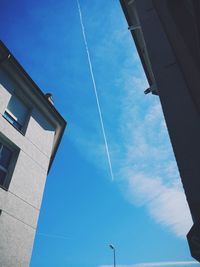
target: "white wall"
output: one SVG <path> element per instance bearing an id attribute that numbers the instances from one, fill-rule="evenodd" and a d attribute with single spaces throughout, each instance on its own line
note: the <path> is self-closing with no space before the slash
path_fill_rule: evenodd
<path id="1" fill-rule="evenodd" d="M 12 90 L 20 90 L 16 84 L 6 75 L 0 70 L 0 135 L 6 136 L 10 141 L 12 143 L 16 145 L 20 150 L 8 191 L 0 188 L 0 208 L 2 212 L 0 216 L 0 266 L 9 267 L 17 267 L 15 266 L 25 267 L 29 266 L 29 262 L 31 254 L 38 217 L 41 204 L 52 147 L 54 138 L 54 129 L 41 113 L 36 107 L 32 108 L 28 125 L 25 134 L 25 136 L 17 130 L 2 116 L 8 103 L 12 93 Z"/>

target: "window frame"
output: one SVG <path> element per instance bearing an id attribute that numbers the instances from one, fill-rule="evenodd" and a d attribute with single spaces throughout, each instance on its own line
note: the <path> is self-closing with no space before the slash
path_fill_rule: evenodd
<path id="1" fill-rule="evenodd" d="M 15 93 L 12 93 L 10 98 L 9 101 L 10 101 L 12 97 L 16 97 L 27 109 L 27 112 L 25 121 L 23 125 L 21 125 L 18 121 L 17 123 L 17 118 L 15 116 L 8 108 L 9 102 L 7 103 L 7 107 L 5 109 L 3 114 L 2 115 L 3 118 L 10 124 L 19 132 L 23 135 L 25 135 L 30 118 L 32 112 L 32 108 L 30 108 L 30 105 L 26 103 L 28 101 L 24 101 L 24 97 L 17 96 L 19 95 Z M 19 125 L 20 127 L 16 126 Z"/>
<path id="2" fill-rule="evenodd" d="M 6 176 L 4 181 L 3 184 L 0 184 L 0 188 L 4 189 L 4 190 L 8 191 L 9 187 L 12 177 L 17 161 L 20 149 L 13 143 L 2 134 L 0 132 L 0 143 L 4 146 L 8 148 L 12 153 L 10 161 L 7 169 L 0 165 L 0 168 L 6 170 Z"/>

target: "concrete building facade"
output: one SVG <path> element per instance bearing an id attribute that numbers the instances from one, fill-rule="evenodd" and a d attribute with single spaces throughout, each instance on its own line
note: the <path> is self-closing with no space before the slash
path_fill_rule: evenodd
<path id="1" fill-rule="evenodd" d="M 2 42 L 0 44 L 0 267 L 25 267 L 29 266 L 33 243 L 37 225 L 46 178 L 63 134 L 66 125 L 65 121 L 52 104 L 33 81 L 16 60 Z"/>

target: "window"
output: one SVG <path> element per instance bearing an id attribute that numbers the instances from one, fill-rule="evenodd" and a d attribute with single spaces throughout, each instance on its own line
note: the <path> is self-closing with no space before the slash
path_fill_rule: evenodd
<path id="1" fill-rule="evenodd" d="M 1 139 L 0 137 L 0 187 L 7 190 L 9 186 L 12 175 L 17 159 L 19 152 L 19 148 L 17 147 L 6 138 L 2 135 L 0 135 Z"/>
<path id="2" fill-rule="evenodd" d="M 0 144 L 0 185 L 4 186 L 7 174 L 8 174 L 8 171 L 12 156 L 12 151 L 7 147 L 1 143 Z"/>
<path id="3" fill-rule="evenodd" d="M 10 100 L 6 109 L 3 116 L 8 121 L 17 129 L 22 132 L 27 121 L 28 115 L 28 109 L 24 103 L 14 95 L 13 95 Z"/>

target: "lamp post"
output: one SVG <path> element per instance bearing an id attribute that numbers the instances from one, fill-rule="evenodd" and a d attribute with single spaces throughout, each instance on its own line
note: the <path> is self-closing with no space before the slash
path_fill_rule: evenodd
<path id="1" fill-rule="evenodd" d="M 111 243 L 109 246 L 113 251 L 114 261 L 114 267 L 116 267 L 116 261 L 115 248 Z"/>

